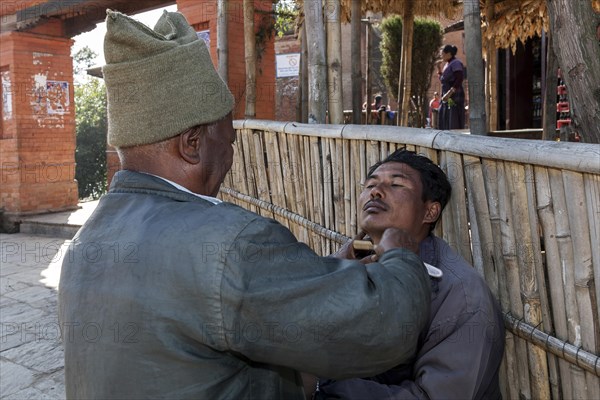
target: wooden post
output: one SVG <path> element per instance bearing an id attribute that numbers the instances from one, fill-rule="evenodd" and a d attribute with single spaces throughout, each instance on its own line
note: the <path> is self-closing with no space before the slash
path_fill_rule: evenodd
<path id="1" fill-rule="evenodd" d="M 485 107 L 485 85 L 482 55 L 481 22 L 479 0 L 465 0 L 463 4 L 464 14 L 465 38 L 465 52 L 467 56 L 467 64 L 469 68 L 468 88 L 469 92 L 469 125 L 471 134 L 480 135 L 487 135 Z"/>
<path id="2" fill-rule="evenodd" d="M 256 115 L 256 44 L 255 35 L 254 12 L 254 0 L 243 0 L 244 24 L 245 59 L 246 71 L 245 114 L 246 118 L 254 118 Z"/>
<path id="3" fill-rule="evenodd" d="M 228 84 L 228 23 L 227 0 L 218 0 L 218 7 L 217 14 L 218 12 L 217 33 L 217 47 L 218 69 L 219 74 L 225 83 Z"/>
<path id="4" fill-rule="evenodd" d="M 401 125 L 408 126 L 409 122 L 409 117 L 411 109 L 411 99 L 412 81 L 411 77 L 412 73 L 412 51 L 413 43 L 414 21 L 414 0 L 405 0 L 404 6 L 403 25 L 403 31 L 402 64 L 403 70 L 402 74 L 404 77 L 402 82 L 403 88 L 401 114 L 402 118 Z"/>
<path id="5" fill-rule="evenodd" d="M 304 2 L 305 23 L 308 53 L 308 102 L 309 106 L 308 119 L 308 123 L 317 123 L 322 124 L 326 122 L 327 99 L 327 90 L 326 86 L 327 78 L 327 73 L 325 55 L 325 43 L 322 6 L 322 0 L 312 0 Z"/>
<path id="6" fill-rule="evenodd" d="M 352 63 L 351 67 L 352 85 L 352 124 L 362 124 L 362 92 L 361 48 L 361 1 L 352 1 L 351 10 L 351 55 Z"/>
<path id="7" fill-rule="evenodd" d="M 546 72 L 544 99 L 543 126 L 543 131 L 542 140 L 554 140 L 556 134 L 557 120 L 556 116 L 557 104 L 557 87 L 558 79 L 557 72 L 558 68 L 556 56 L 553 46 L 553 41 L 552 32 L 546 33 L 547 43 Z"/>
<path id="8" fill-rule="evenodd" d="M 341 9 L 340 0 L 326 0 L 325 13 L 325 18 L 327 29 L 327 61 L 328 69 L 327 80 L 328 84 L 329 118 L 329 124 L 343 124 L 344 120 L 343 107 L 342 74 L 341 51 Z"/>
<path id="9" fill-rule="evenodd" d="M 372 37 L 370 17 L 366 19 L 366 71 L 365 76 L 366 98 L 366 112 L 365 121 L 367 125 L 371 124 L 372 117 L 371 114 L 371 102 L 372 96 L 371 73 L 371 35 Z"/>

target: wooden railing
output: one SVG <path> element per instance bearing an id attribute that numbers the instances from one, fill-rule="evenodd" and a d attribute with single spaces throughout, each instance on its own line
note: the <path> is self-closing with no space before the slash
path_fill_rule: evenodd
<path id="1" fill-rule="evenodd" d="M 600 180 L 600 145 L 484 137 L 443 131 L 384 126 L 344 125 L 312 125 L 268 121 L 248 120 L 234 122 L 238 135 L 234 165 L 223 186 L 221 197 L 266 216 L 277 219 L 321 255 L 330 254 L 357 231 L 357 198 L 368 167 L 398 148 L 405 147 L 428 156 L 446 172 L 453 186 L 452 196 L 435 233 L 450 243 L 485 278 L 505 314 L 506 348 L 501 374 L 504 399 L 538 399 L 559 398 L 600 399 Z"/>

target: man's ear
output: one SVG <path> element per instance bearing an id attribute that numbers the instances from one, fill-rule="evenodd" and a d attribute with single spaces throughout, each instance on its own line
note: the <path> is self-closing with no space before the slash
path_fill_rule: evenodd
<path id="1" fill-rule="evenodd" d="M 181 157 L 187 162 L 191 164 L 198 164 L 201 160 L 200 150 L 201 144 L 201 136 L 203 132 L 200 127 L 196 127 L 188 129 L 179 135 L 178 148 Z"/>
<path id="2" fill-rule="evenodd" d="M 423 223 L 434 223 L 439 219 L 441 212 L 442 208 L 440 203 L 438 202 L 432 202 L 428 201 L 426 204 L 426 212 L 424 218 Z"/>

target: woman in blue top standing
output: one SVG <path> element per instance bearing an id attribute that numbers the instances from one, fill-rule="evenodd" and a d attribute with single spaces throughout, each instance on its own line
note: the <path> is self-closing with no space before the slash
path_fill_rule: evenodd
<path id="1" fill-rule="evenodd" d="M 439 129 L 443 130 L 458 129 L 464 129 L 465 124 L 464 93 L 462 85 L 464 70 L 462 62 L 455 57 L 458 49 L 454 46 L 448 44 L 443 47 L 442 52 L 442 59 L 446 62 L 442 71 L 440 62 L 438 65 L 438 73 L 442 86 L 442 102 L 439 114 Z"/>

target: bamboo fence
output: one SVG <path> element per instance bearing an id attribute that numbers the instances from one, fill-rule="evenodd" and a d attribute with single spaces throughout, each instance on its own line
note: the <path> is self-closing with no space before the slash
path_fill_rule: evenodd
<path id="1" fill-rule="evenodd" d="M 501 305 L 506 327 L 506 348 L 501 371 L 502 397 L 509 399 L 600 399 L 600 145 L 486 137 L 443 131 L 385 126 L 346 125 L 311 125 L 288 122 L 245 120 L 233 122 L 237 132 L 234 164 L 221 190 L 221 198 L 282 222 L 301 240 L 323 255 L 330 254 L 357 232 L 357 199 L 368 168 L 398 148 L 405 147 L 429 157 L 447 173 L 453 187 L 453 193 L 435 233 L 451 244 L 485 279 Z"/>

